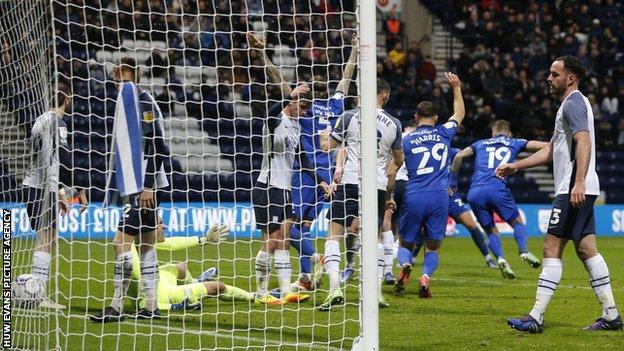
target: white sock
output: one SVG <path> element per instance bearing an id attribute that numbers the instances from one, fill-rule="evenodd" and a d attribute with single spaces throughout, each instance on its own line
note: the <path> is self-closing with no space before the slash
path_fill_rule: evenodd
<path id="1" fill-rule="evenodd" d="M 339 270 L 341 259 L 339 244 L 339 242 L 335 240 L 326 240 L 325 245 L 325 249 L 324 264 L 325 270 L 329 278 L 330 286 L 330 293 L 340 288 L 339 274 Z"/>
<path id="2" fill-rule="evenodd" d="M 488 254 L 484 256 L 484 259 L 487 261 L 493 261 L 493 260 L 492 256 L 488 253 Z"/>
<path id="3" fill-rule="evenodd" d="M 543 324 L 543 317 L 546 309 L 560 281 L 562 275 L 563 265 L 561 259 L 555 258 L 544 258 L 542 271 L 539 277 L 535 303 L 533 308 L 529 314 L 541 324 Z"/>
<path id="4" fill-rule="evenodd" d="M 140 281 L 145 291 L 145 308 L 149 311 L 153 311 L 158 308 L 157 291 L 158 283 L 159 267 L 155 250 L 152 246 L 148 251 L 142 253 L 140 265 L 141 277 Z"/>
<path id="5" fill-rule="evenodd" d="M 385 272 L 392 272 L 392 267 L 394 259 L 394 255 L 393 251 L 394 247 L 394 236 L 392 231 L 387 231 L 382 233 L 383 249 L 384 258 L 385 266 Z"/>
<path id="6" fill-rule="evenodd" d="M 278 276 L 278 280 L 282 297 L 285 297 L 290 291 L 290 281 L 292 273 L 292 269 L 290 259 L 289 250 L 280 250 L 276 249 L 274 253 L 274 258 L 275 268 L 277 272 Z"/>
<path id="7" fill-rule="evenodd" d="M 267 252 L 260 250 L 257 255 L 255 263 L 256 279 L 257 287 L 256 296 L 259 298 L 263 297 L 267 292 L 269 277 L 270 279 L 271 265 L 272 267 L 273 256 Z"/>
<path id="8" fill-rule="evenodd" d="M 583 262 L 589 274 L 589 280 L 596 296 L 602 307 L 602 318 L 608 321 L 614 320 L 619 315 L 615 304 L 613 295 L 612 293 L 608 268 L 604 259 L 599 253 L 597 255 L 588 259 Z"/>
<path id="9" fill-rule="evenodd" d="M 132 253 L 129 251 L 116 256 L 116 260 L 114 266 L 114 295 L 111 304 L 112 307 L 119 312 L 123 312 L 123 306 L 124 298 L 127 292 L 132 272 Z"/>
<path id="10" fill-rule="evenodd" d="M 378 243 L 377 253 L 378 257 L 378 265 L 377 269 L 378 281 L 378 294 L 381 295 L 382 293 L 382 283 L 384 275 L 385 269 L 385 251 L 384 246 L 380 243 Z"/>
<path id="11" fill-rule="evenodd" d="M 37 277 L 46 285 L 49 280 L 51 260 L 51 254 L 41 251 L 36 251 L 33 255 L 32 261 L 31 274 Z"/>

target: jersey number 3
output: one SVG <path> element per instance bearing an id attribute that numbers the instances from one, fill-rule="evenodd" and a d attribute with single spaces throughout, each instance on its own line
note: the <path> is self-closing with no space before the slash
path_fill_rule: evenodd
<path id="1" fill-rule="evenodd" d="M 446 161 L 448 156 L 448 150 L 447 146 L 443 143 L 436 143 L 429 151 L 429 148 L 423 146 L 414 148 L 411 150 L 413 154 L 423 154 L 422 158 L 418 166 L 416 174 L 421 175 L 429 174 L 434 172 L 434 166 L 428 166 L 429 160 L 432 156 L 434 160 L 440 161 L 439 170 L 443 169 L 446 165 Z"/>

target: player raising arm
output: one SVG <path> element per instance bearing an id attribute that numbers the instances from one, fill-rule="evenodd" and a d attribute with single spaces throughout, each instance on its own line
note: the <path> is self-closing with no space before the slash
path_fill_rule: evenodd
<path id="1" fill-rule="evenodd" d="M 600 192 L 598 175 L 595 170 L 595 149 L 594 118 L 590 102 L 578 89 L 579 82 L 585 75 L 585 68 L 578 58 L 568 55 L 557 58 L 551 65 L 548 80 L 551 94 L 563 101 L 557 112 L 553 136 L 548 146 L 529 157 L 520 161 L 499 166 L 495 173 L 500 177 L 506 177 L 519 170 L 549 164 L 552 160 L 556 192 L 547 232 L 543 245 L 543 268 L 539 277 L 535 303 L 530 313 L 519 318 L 510 318 L 507 322 L 513 329 L 533 333 L 541 333 L 543 329 L 543 320 L 545 311 L 561 279 L 563 266 L 562 254 L 567 243 L 572 240 L 578 257 L 583 263 L 589 275 L 589 282 L 602 308 L 602 315 L 585 330 L 621 330 L 623 326 L 622 320 L 617 310 L 611 288 L 609 272 L 606 262 L 597 250 L 594 211 L 594 203 Z"/>
<path id="2" fill-rule="evenodd" d="M 454 103 L 453 102 L 454 113 L 445 124 L 435 126 L 439 118 L 437 108 L 432 102 L 425 101 L 418 104 L 416 114 L 418 128 L 403 139 L 403 148 L 406 156 L 405 163 L 408 173 L 408 181 L 399 228 L 400 246 L 397 257 L 401 268 L 400 276 L 395 285 L 395 294 L 400 295 L 404 293 L 412 268 L 412 248 L 423 227 L 425 238 L 425 252 L 419 294 L 421 298 L 431 297 L 429 279 L 437 268 L 439 259 L 438 252 L 445 234 L 449 207 L 449 198 L 447 189 L 449 184 L 448 157 L 451 141 L 464 118 L 465 112 L 460 80 L 454 73 L 446 73 L 446 78 L 453 91 Z"/>
<path id="3" fill-rule="evenodd" d="M 293 167 L 298 147 L 301 128 L 298 119 L 305 114 L 310 105 L 310 88 L 305 84 L 299 86 L 292 90 L 286 99 L 273 105 L 268 111 L 263 129 L 263 153 L 262 168 L 252 191 L 252 199 L 257 228 L 262 232 L 263 244 L 256 257 L 255 264 L 257 288 L 256 295 L 256 302 L 267 304 L 280 304 L 284 302 L 294 302 L 309 298 L 290 293 L 291 266 L 288 241 L 295 216 L 292 209 L 292 196 L 291 187 Z M 267 292 L 273 258 L 275 262 L 281 294 L 280 298 L 273 297 Z"/>
<path id="4" fill-rule="evenodd" d="M 293 208 L 296 218 L 296 224 L 292 227 L 290 244 L 298 250 L 300 257 L 301 274 L 295 287 L 301 290 L 311 290 L 315 288 L 316 281 L 320 276 L 319 272 L 322 267 L 310 236 L 310 227 L 319 214 L 327 200 L 323 190 L 331 184 L 334 162 L 330 154 L 321 150 L 319 136 L 321 132 L 330 130 L 344 110 L 344 99 L 349 89 L 356 64 L 357 56 L 357 37 L 354 33 L 351 40 L 352 48 L 341 80 L 338 85 L 334 94 L 330 97 L 326 78 L 318 75 L 314 77 L 314 81 L 311 85 L 312 95 L 312 103 L 306 114 L 298 119 L 301 127 L 299 150 L 293 169 L 292 189 L 293 197 Z M 280 84 L 283 96 L 289 95 L 291 91 L 289 83 L 285 82 L 278 68 L 271 62 L 266 53 L 264 41 L 253 34 L 248 32 L 248 39 L 251 47 L 258 49 L 253 51 L 265 64 L 267 75 L 273 83 Z M 311 256 L 317 259 L 315 279 L 311 279 Z"/>
<path id="5" fill-rule="evenodd" d="M 494 222 L 494 212 L 514 228 L 514 238 L 518 247 L 520 258 L 528 263 L 532 267 L 537 269 L 540 265 L 539 259 L 528 251 L 528 238 L 523 220 L 506 181 L 495 176 L 495 169 L 500 165 L 515 161 L 519 153 L 523 151 L 536 152 L 548 145 L 546 142 L 513 138 L 511 136 L 511 124 L 504 120 L 496 120 L 491 128 L 492 138 L 478 141 L 469 146 L 456 155 L 452 165 L 451 178 L 456 179 L 463 159 L 475 155 L 474 170 L 468 195 L 468 201 L 478 221 L 488 235 L 490 248 L 498 260 L 498 265 L 504 278 L 515 279 L 515 274 L 504 257 L 499 232 Z"/>

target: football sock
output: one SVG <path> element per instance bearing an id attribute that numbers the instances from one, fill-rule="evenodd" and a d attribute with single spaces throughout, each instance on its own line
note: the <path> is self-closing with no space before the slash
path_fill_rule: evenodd
<path id="1" fill-rule="evenodd" d="M 527 237 L 525 225 L 520 223 L 516 223 L 513 225 L 514 233 L 514 238 L 516 242 L 518 247 L 519 253 L 527 253 L 528 251 L 528 237 Z"/>
<path id="2" fill-rule="evenodd" d="M 412 251 L 406 248 L 401 246 L 398 251 L 397 256 L 399 264 L 402 266 L 407 263 L 412 264 L 412 258 L 413 260 Z"/>
<path id="3" fill-rule="evenodd" d="M 274 253 L 275 264 L 275 268 L 277 272 L 279 285 L 282 296 L 286 296 L 290 291 L 290 282 L 292 274 L 292 268 L 291 266 L 289 250 L 282 250 L 276 249 Z"/>
<path id="4" fill-rule="evenodd" d="M 46 252 L 40 251 L 36 251 L 33 255 L 31 273 L 42 281 L 46 286 L 49 279 L 51 259 L 51 254 Z"/>
<path id="5" fill-rule="evenodd" d="M 149 311 L 153 311 L 158 308 L 157 299 L 157 293 L 159 269 L 155 249 L 152 247 L 141 254 L 140 273 L 141 271 L 141 282 L 145 291 L 145 301 L 146 303 L 145 308 Z"/>
<path id="6" fill-rule="evenodd" d="M 602 307 L 602 318 L 608 321 L 614 320 L 618 316 L 618 312 L 614 300 L 611 288 L 609 272 L 607 265 L 603 258 L 599 253 L 597 255 L 584 261 L 584 265 L 589 274 L 589 281 L 596 296 Z"/>
<path id="7" fill-rule="evenodd" d="M 498 258 L 504 258 L 501 241 L 499 235 L 494 233 L 492 233 L 488 235 L 489 245 L 489 247 L 492 252 Z"/>
<path id="8" fill-rule="evenodd" d="M 355 262 L 356 256 L 359 250 L 360 243 L 359 236 L 354 233 L 347 232 L 345 240 L 346 240 L 346 263 L 347 267 L 353 268 Z"/>
<path id="9" fill-rule="evenodd" d="M 561 279 L 563 266 L 561 259 L 555 258 L 544 258 L 542 271 L 539 277 L 537 287 L 536 297 L 534 306 L 530 313 L 531 316 L 541 324 L 543 324 L 543 317 L 546 309 Z"/>
<path id="10" fill-rule="evenodd" d="M 325 245 L 325 249 L 324 264 L 325 270 L 329 278 L 330 287 L 329 291 L 332 292 L 340 288 L 339 275 L 339 270 L 341 258 L 340 253 L 339 245 L 338 241 L 334 240 L 326 240 Z"/>
<path id="11" fill-rule="evenodd" d="M 484 233 L 483 233 L 476 227 L 472 229 L 471 228 L 470 233 L 473 241 L 478 248 L 484 257 L 485 256 L 489 254 L 489 250 L 486 242 Z"/>
<path id="12" fill-rule="evenodd" d="M 117 255 L 114 267 L 114 296 L 111 305 L 116 311 L 121 312 L 123 311 L 123 301 L 128 289 L 132 272 L 132 255 L 130 251 Z"/>
<path id="13" fill-rule="evenodd" d="M 385 255 L 385 251 L 384 246 L 380 243 L 378 243 L 377 251 L 378 261 L 377 273 L 378 283 L 378 294 L 381 295 L 382 283 L 383 278 L 385 269 L 385 259 L 384 261 Z"/>
<path id="14" fill-rule="evenodd" d="M 434 251 L 427 251 L 424 256 L 424 260 L 422 270 L 423 275 L 427 275 L 428 277 L 432 277 L 433 274 L 437 268 L 439 260 L 438 252 Z"/>
<path id="15" fill-rule="evenodd" d="M 387 231 L 382 233 L 383 251 L 383 256 L 385 267 L 385 272 L 392 272 L 393 256 L 394 240 L 394 236 L 392 231 Z"/>
<path id="16" fill-rule="evenodd" d="M 291 236 L 290 243 L 299 253 L 299 257 L 300 267 L 301 273 L 312 273 L 311 257 L 316 253 L 310 237 L 309 231 L 309 227 L 296 225 L 291 228 Z"/>
<path id="17" fill-rule="evenodd" d="M 256 282 L 257 287 L 256 296 L 259 298 L 263 297 L 267 292 L 268 285 L 271 269 L 273 259 L 273 255 L 259 249 L 255 262 Z"/>
<path id="18" fill-rule="evenodd" d="M 225 284 L 225 290 L 219 295 L 219 299 L 226 300 L 251 301 L 254 297 L 254 294 L 240 288 Z"/>

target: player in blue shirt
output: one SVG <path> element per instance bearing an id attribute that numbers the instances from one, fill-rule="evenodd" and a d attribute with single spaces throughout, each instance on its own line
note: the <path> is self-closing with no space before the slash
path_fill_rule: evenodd
<path id="1" fill-rule="evenodd" d="M 349 89 L 357 58 L 357 51 L 352 49 L 342 77 L 333 96 L 329 97 L 327 80 L 321 76 L 315 76 L 312 86 L 313 102 L 306 115 L 299 118 L 301 130 L 298 156 L 293 167 L 292 187 L 293 201 L 293 209 L 295 213 L 297 225 L 292 227 L 290 237 L 290 244 L 299 251 L 301 273 L 297 282 L 293 284 L 292 288 L 305 291 L 314 290 L 322 272 L 321 258 L 316 252 L 310 236 L 310 226 L 317 217 L 327 200 L 325 194 L 329 189 L 334 172 L 334 161 L 330 154 L 322 150 L 318 136 L 323 132 L 330 131 L 344 110 L 344 99 Z M 291 86 L 285 81 L 277 68 L 262 51 L 262 57 L 267 67 L 267 74 L 274 83 L 279 83 L 283 94 L 290 94 Z M 264 49 L 265 41 L 248 32 L 248 40 L 253 48 Z M 317 268 L 313 279 L 312 274 L 311 258 L 315 259 Z M 357 37 L 354 33 L 351 42 L 352 47 L 357 47 Z"/>
<path id="2" fill-rule="evenodd" d="M 541 265 L 540 261 L 528 251 L 528 240 L 524 223 L 506 181 L 496 177 L 495 172 L 497 166 L 515 161 L 519 153 L 524 150 L 535 152 L 549 144 L 539 141 L 529 141 L 522 139 L 511 138 L 511 128 L 510 123 L 504 120 L 496 120 L 492 127 L 492 138 L 478 141 L 461 151 L 456 157 L 452 167 L 452 173 L 457 173 L 460 169 L 463 158 L 475 155 L 475 165 L 468 196 L 469 203 L 479 222 L 488 235 L 490 248 L 498 260 L 498 265 L 504 277 L 511 279 L 515 278 L 515 274 L 504 257 L 501 244 L 499 232 L 495 225 L 493 216 L 495 212 L 514 229 L 514 237 L 518 246 L 521 259 L 529 263 L 531 267 L 536 268 Z"/>
<path id="3" fill-rule="evenodd" d="M 412 248 L 423 227 L 425 238 L 425 253 L 420 282 L 419 297 L 424 298 L 431 297 L 429 279 L 437 268 L 439 259 L 438 252 L 445 234 L 449 205 L 447 188 L 449 184 L 448 159 L 451 141 L 464 118 L 465 112 L 460 79 L 454 74 L 446 72 L 446 77 L 452 89 L 454 100 L 454 113 L 445 124 L 437 126 L 438 116 L 437 107 L 431 102 L 425 101 L 418 104 L 416 114 L 418 128 L 404 137 L 403 142 L 405 161 L 409 179 L 403 201 L 399 230 L 400 238 L 400 247 L 398 253 L 398 258 L 401 269 L 400 275 L 395 285 L 395 293 L 399 295 L 404 292 L 412 269 Z"/>

